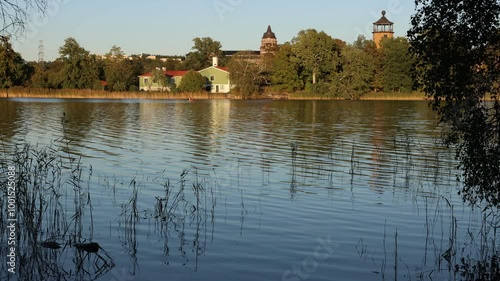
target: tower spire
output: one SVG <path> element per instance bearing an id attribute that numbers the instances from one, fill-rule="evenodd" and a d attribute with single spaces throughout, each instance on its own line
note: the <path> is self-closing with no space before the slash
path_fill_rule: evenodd
<path id="1" fill-rule="evenodd" d="M 262 38 L 260 51 L 262 56 L 263 55 L 268 53 L 272 53 L 276 51 L 278 47 L 278 44 L 276 36 L 272 29 L 270 25 L 268 25 L 267 31 L 264 33 Z"/>

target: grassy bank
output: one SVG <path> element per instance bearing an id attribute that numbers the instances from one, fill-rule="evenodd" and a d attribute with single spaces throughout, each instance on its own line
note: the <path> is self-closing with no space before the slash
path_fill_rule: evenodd
<path id="1" fill-rule="evenodd" d="M 12 88 L 10 89 L 0 90 L 0 98 L 45 98 L 68 99 L 133 99 L 156 100 L 186 100 L 190 98 L 199 100 L 210 99 L 241 99 L 241 97 L 236 95 L 218 93 L 216 94 L 206 92 L 188 93 L 153 92 L 114 92 L 93 90 L 49 89 L 17 88 Z"/>

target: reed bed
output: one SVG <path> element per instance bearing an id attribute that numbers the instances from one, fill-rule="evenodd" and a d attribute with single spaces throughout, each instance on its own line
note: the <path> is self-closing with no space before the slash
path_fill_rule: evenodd
<path id="1" fill-rule="evenodd" d="M 233 94 L 213 93 L 205 92 L 183 93 L 159 92 L 112 92 L 100 90 L 87 90 L 65 89 L 47 89 L 25 88 L 19 88 L 15 88 L 0 90 L 0 98 L 19 98 L 64 99 L 106 99 L 115 100 L 119 99 L 140 100 L 184 100 L 193 99 L 197 100 L 220 99 L 242 99 L 242 96 Z"/>
<path id="2" fill-rule="evenodd" d="M 418 101 L 423 101 L 427 100 L 425 93 L 416 91 L 412 92 L 371 92 L 360 97 L 361 100 L 387 100 Z"/>
<path id="3" fill-rule="evenodd" d="M 93 222 L 91 196 L 89 186 L 85 186 L 83 178 L 84 171 L 79 158 L 61 156 L 58 146 L 42 148 L 34 147 L 27 144 L 16 147 L 10 158 L 0 159 L 0 169 L 2 176 L 6 174 L 7 167 L 15 167 L 16 175 L 16 191 L 17 247 L 18 258 L 17 271 L 18 280 L 47 280 L 55 278 L 62 279 L 77 279 L 94 280 L 106 273 L 114 266 L 113 259 L 96 243 L 92 241 L 93 231 Z M 2 226 L 0 230 L 0 239 L 4 244 L 7 233 L 5 227 L 6 220 L 2 219 Z M 4 205 L 6 198 L 6 190 L 0 189 L 0 205 Z M 6 278 L 5 274 L 8 270 L 1 270 L 0 279 Z M 7 180 L 0 177 L 0 184 Z"/>
<path id="4" fill-rule="evenodd" d="M 14 88 L 0 90 L 0 98 L 32 98 L 69 99 L 121 99 L 154 100 L 186 100 L 191 99 L 202 100 L 215 99 L 213 100 L 224 99 L 228 99 L 241 100 L 246 98 L 242 95 L 237 93 L 231 93 L 227 94 L 221 93 L 210 93 L 205 91 L 201 92 L 179 93 L 151 91 L 152 92 L 113 92 L 101 90 L 60 89 L 29 88 L 21 87 L 12 87 Z M 425 94 L 421 92 L 401 93 L 403 92 L 371 92 L 360 97 L 360 100 L 427 100 Z M 269 92 L 262 96 L 263 99 L 268 98 L 286 100 L 345 100 L 345 98 L 339 97 L 331 97 L 320 95 L 306 91 L 299 91 L 291 93 L 279 93 Z"/>
<path id="5" fill-rule="evenodd" d="M 330 97 L 313 93 L 309 91 L 297 91 L 299 92 L 294 92 L 287 95 L 287 99 L 292 100 L 345 100 L 345 98 L 337 97 Z"/>

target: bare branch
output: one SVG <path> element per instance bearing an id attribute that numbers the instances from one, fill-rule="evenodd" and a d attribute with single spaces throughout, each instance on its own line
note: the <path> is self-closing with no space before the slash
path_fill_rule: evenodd
<path id="1" fill-rule="evenodd" d="M 37 12 L 44 13 L 47 9 L 48 5 L 51 0 L 0 0 L 0 9 L 1 21 L 2 25 L 0 28 L 0 35 L 9 36 L 21 36 L 25 31 L 30 19 L 29 18 L 30 14 Z"/>

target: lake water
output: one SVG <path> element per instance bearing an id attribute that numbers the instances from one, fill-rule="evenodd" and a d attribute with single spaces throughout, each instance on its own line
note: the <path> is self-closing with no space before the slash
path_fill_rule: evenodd
<path id="1" fill-rule="evenodd" d="M 0 278 L 16 280 L 185 280 L 454 280 L 460 277 L 452 270 L 469 244 L 470 233 L 478 233 L 480 226 L 480 215 L 465 205 L 457 194 L 459 188 L 454 152 L 440 145 L 436 116 L 424 102 L 394 101 L 276 101 L 126 101 L 0 100 L 1 153 L 3 165 L 12 165 L 12 154 L 17 144 L 29 143 L 34 150 L 49 146 L 62 157 L 63 167 L 75 170 L 80 159 L 81 184 L 76 189 L 69 172 L 62 171 L 62 182 L 54 201 L 44 200 L 40 213 L 46 221 L 62 220 L 66 228 L 42 227 L 35 242 L 23 236 L 25 225 L 20 225 L 19 255 L 24 257 L 24 266 L 17 275 L 8 274 L 5 260 L 8 232 L 2 227 Z M 100 255 L 77 250 L 69 240 L 98 242 Z M 56 240 L 66 247 L 57 250 L 39 246 L 44 240 Z"/>

